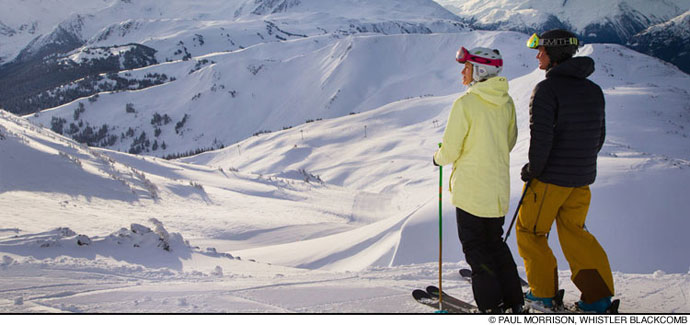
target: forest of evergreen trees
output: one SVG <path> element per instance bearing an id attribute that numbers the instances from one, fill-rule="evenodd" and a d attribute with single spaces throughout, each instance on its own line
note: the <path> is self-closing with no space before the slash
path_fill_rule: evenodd
<path id="1" fill-rule="evenodd" d="M 15 114 L 24 115 L 38 112 L 44 109 L 58 106 L 82 97 L 87 97 L 103 91 L 114 91 L 146 88 L 155 85 L 164 83 L 171 80 L 164 74 L 150 74 L 141 79 L 126 78 L 117 73 L 120 71 L 143 67 L 157 63 L 154 49 L 138 44 L 127 44 L 131 49 L 120 54 L 96 58 L 78 63 L 57 55 L 25 61 L 11 62 L 0 67 L 0 106 Z M 107 48 L 84 49 L 84 52 L 100 50 L 107 53 Z"/>

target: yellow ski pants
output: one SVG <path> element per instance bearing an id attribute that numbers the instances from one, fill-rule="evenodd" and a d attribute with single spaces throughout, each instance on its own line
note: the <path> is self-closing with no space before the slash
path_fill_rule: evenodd
<path id="1" fill-rule="evenodd" d="M 516 227 L 516 234 L 519 254 L 524 260 L 528 282 L 533 295 L 539 297 L 554 297 L 558 289 L 557 262 L 547 242 L 547 236 L 555 219 L 561 247 L 572 272 L 571 279 L 581 292 L 581 299 L 586 303 L 592 303 L 602 298 L 614 295 L 614 286 L 612 274 L 606 253 L 594 236 L 584 229 L 585 221 L 591 198 L 589 186 L 573 188 L 544 183 L 533 178 L 519 210 L 519 215 Z"/>

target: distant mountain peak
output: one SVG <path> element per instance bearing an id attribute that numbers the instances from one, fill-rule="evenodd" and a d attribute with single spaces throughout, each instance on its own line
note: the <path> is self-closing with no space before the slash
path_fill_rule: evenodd
<path id="1" fill-rule="evenodd" d="M 557 17 L 564 28 L 570 29 L 593 42 L 607 42 L 624 43 L 626 39 L 652 25 L 666 21 L 682 13 L 689 5 L 682 6 L 682 1 L 664 0 L 652 2 L 641 0 L 615 0 L 607 1 L 585 0 L 574 1 L 528 0 L 502 0 L 489 2 L 477 0 L 437 0 L 437 2 L 449 9 L 465 20 L 471 20 L 477 28 L 496 30 L 508 30 L 524 32 L 531 32 L 542 31 L 546 24 L 554 25 L 549 21 L 550 17 Z"/>
<path id="2" fill-rule="evenodd" d="M 663 24 L 690 9 L 690 3 L 686 0 L 609 0 L 605 1 L 591 0 L 499 0 L 493 1 L 471 0 L 435 0 L 440 4 L 457 14 L 462 20 L 477 29 L 524 32 L 528 34 L 539 33 L 553 29 L 567 29 L 573 31 L 586 43 L 597 43 L 636 44 L 642 38 L 635 36 L 652 26 Z M 645 49 L 644 47 L 634 46 L 636 50 L 662 58 L 674 58 L 670 61 L 688 72 L 687 63 L 673 54 L 659 56 L 655 53 L 667 51 L 661 44 L 682 43 L 682 38 L 690 29 L 679 21 L 673 25 L 660 25 L 672 27 L 680 31 L 672 33 L 658 32 L 659 37 L 665 37 L 664 41 L 657 43 L 663 48 L 655 49 Z M 674 45 L 672 52 L 684 53 L 686 45 Z M 675 35 L 679 35 L 677 40 Z"/>
<path id="3" fill-rule="evenodd" d="M 684 13 L 666 22 L 652 26 L 630 38 L 627 45 L 632 48 L 640 52 L 657 57 L 669 62 L 673 63 L 683 71 L 690 72 L 690 9 Z"/>
<path id="4" fill-rule="evenodd" d="M 255 0 L 256 7 L 250 12 L 255 15 L 263 15 L 279 13 L 288 11 L 288 9 L 299 6 L 302 2 L 299 0 Z"/>

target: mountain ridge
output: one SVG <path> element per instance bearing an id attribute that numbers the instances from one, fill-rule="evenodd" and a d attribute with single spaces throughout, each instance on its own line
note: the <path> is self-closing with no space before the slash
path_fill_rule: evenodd
<path id="1" fill-rule="evenodd" d="M 531 34 L 553 29 L 566 29 L 574 32 L 586 43 L 613 43 L 625 45 L 635 41 L 636 35 L 657 24 L 663 24 L 674 19 L 690 9 L 690 5 L 687 1 L 665 0 L 652 2 L 641 0 L 617 0 L 613 1 L 573 0 L 560 2 L 543 0 L 504 0 L 489 2 L 474 0 L 436 0 L 441 4 L 459 16 L 461 20 L 478 29 L 515 31 Z M 630 47 L 679 65 L 685 72 L 690 72 L 684 60 L 665 53 L 657 55 L 664 50 L 647 46 Z M 682 33 L 674 34 L 657 34 L 657 37 L 665 37 L 665 40 L 654 44 L 663 48 L 663 42 L 678 42 L 683 39 Z"/>
<path id="2" fill-rule="evenodd" d="M 274 1 L 218 1 L 196 5 L 179 2 L 164 6 L 152 1 L 132 2 L 115 1 L 97 12 L 86 14 L 76 14 L 58 24 L 50 33 L 39 35 L 17 53 L 16 58 L 0 67 L 0 105 L 14 113 L 29 114 L 74 100 L 74 96 L 50 96 L 66 85 L 65 78 L 72 78 L 72 82 L 114 71 L 109 68 L 94 66 L 89 70 L 86 62 L 71 70 L 59 64 L 64 58 L 92 49 L 117 47 L 126 44 L 135 44 L 155 50 L 155 61 L 143 55 L 137 61 L 151 63 L 179 61 L 216 53 L 238 51 L 262 43 L 281 42 L 314 36 L 329 35 L 335 38 L 364 33 L 388 34 L 449 32 L 467 30 L 463 24 L 455 20 L 455 16 L 431 0 L 421 0 L 362 2 L 357 0 L 339 1 L 330 6 L 320 1 L 301 0 L 296 2 Z M 44 83 L 30 84 L 17 82 L 21 75 L 29 79 L 44 79 L 54 81 L 48 85 Z M 255 13 L 255 6 L 268 10 L 266 15 L 259 15 Z M 81 91 L 88 96 L 97 93 L 95 89 Z M 422 13 L 408 13 L 411 7 Z M 39 75 L 32 75 L 27 71 L 41 71 Z M 143 66 L 130 66 L 126 69 L 138 68 Z"/>
<path id="3" fill-rule="evenodd" d="M 684 13 L 666 22 L 648 27 L 648 28 L 632 37 L 628 42 L 629 46 L 638 51 L 664 60 L 675 64 L 682 70 L 687 72 L 690 71 L 690 9 Z"/>

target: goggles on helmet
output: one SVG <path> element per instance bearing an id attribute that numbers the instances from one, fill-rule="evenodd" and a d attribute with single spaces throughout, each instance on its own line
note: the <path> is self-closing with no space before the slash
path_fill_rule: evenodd
<path id="1" fill-rule="evenodd" d="M 578 39 L 574 37 L 566 38 L 545 39 L 541 39 L 535 32 L 528 40 L 526 44 L 528 48 L 535 49 L 539 46 L 554 47 L 560 46 L 564 46 L 573 45 L 578 46 L 579 44 Z"/>
<path id="2" fill-rule="evenodd" d="M 500 67 L 503 65 L 502 59 L 492 59 L 478 56 L 470 54 L 468 50 L 463 47 L 458 51 L 456 55 L 456 61 L 462 64 L 468 61 L 472 62 Z"/>

